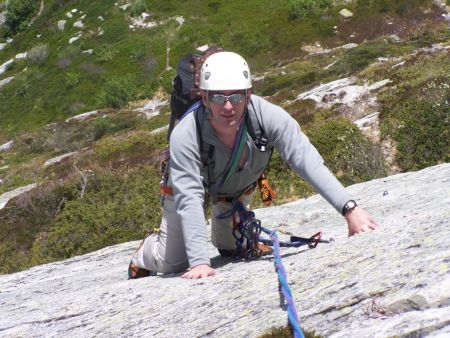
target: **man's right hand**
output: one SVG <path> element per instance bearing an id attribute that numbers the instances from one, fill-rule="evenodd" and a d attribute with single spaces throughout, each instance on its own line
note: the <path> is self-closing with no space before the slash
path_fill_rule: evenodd
<path id="1" fill-rule="evenodd" d="M 197 279 L 212 276 L 216 274 L 215 270 L 213 268 L 206 264 L 200 264 L 202 265 L 198 265 L 191 268 L 181 276 L 181 278 L 192 279 Z"/>

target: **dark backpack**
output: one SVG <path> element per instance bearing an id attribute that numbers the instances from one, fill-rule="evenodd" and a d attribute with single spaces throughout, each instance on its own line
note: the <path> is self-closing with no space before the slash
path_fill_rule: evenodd
<path id="1" fill-rule="evenodd" d="M 172 82 L 172 90 L 170 102 L 171 114 L 168 135 L 168 141 L 170 136 L 175 124 L 195 102 L 201 99 L 201 95 L 199 87 L 200 81 L 200 73 L 203 62 L 211 55 L 224 50 L 224 48 L 213 46 L 201 54 L 188 54 L 182 58 L 177 67 L 177 73 Z"/>

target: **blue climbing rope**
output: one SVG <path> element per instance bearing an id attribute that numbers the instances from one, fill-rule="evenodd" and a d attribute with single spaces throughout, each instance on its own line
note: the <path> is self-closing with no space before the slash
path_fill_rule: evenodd
<path id="1" fill-rule="evenodd" d="M 235 199 L 232 209 L 219 215 L 218 218 L 222 218 L 233 217 L 233 235 L 236 240 L 236 250 L 237 254 L 236 258 L 242 258 L 249 259 L 256 258 L 261 256 L 261 251 L 258 251 L 258 242 L 273 246 L 274 252 L 274 263 L 277 274 L 280 294 L 280 298 L 287 303 L 288 322 L 295 338 L 305 338 L 300 327 L 296 307 L 288 284 L 286 272 L 281 260 L 280 251 L 280 246 L 289 247 L 298 247 L 307 244 L 309 248 L 315 248 L 320 243 L 329 243 L 332 239 L 329 241 L 321 239 L 323 233 L 319 232 L 309 238 L 290 235 L 290 242 L 280 241 L 276 233 L 278 230 L 271 230 L 266 228 L 261 225 L 261 221 L 255 218 L 255 213 L 245 208 L 241 201 Z M 247 241 L 247 249 L 242 257 L 244 237 Z M 261 231 L 269 236 L 271 240 L 260 238 Z M 235 216 L 236 212 L 240 218 L 237 223 Z"/>
<path id="2" fill-rule="evenodd" d="M 291 325 L 295 338 L 305 338 L 299 324 L 298 316 L 295 304 L 293 300 L 291 291 L 288 284 L 286 272 L 281 259 L 279 248 L 280 248 L 279 241 L 278 237 L 275 230 L 270 233 L 270 236 L 273 241 L 274 257 L 274 261 L 275 269 L 277 273 L 278 277 L 279 285 L 281 285 L 281 290 L 285 299 L 287 303 L 287 308 L 289 324 Z"/>

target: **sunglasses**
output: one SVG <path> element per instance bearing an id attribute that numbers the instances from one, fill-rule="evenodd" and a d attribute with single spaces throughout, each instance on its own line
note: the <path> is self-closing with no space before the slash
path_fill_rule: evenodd
<path id="1" fill-rule="evenodd" d="M 228 96 L 227 95 L 219 94 L 212 94 L 210 97 L 210 101 L 216 104 L 220 104 L 221 105 L 228 101 L 233 105 L 235 105 L 241 103 L 245 100 L 245 94 L 240 93 L 236 93 Z"/>

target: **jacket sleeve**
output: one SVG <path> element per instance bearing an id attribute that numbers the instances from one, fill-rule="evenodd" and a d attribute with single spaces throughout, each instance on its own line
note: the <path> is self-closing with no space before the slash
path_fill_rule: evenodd
<path id="1" fill-rule="evenodd" d="M 346 190 L 325 165 L 323 160 L 317 150 L 310 142 L 307 136 L 301 130 L 297 121 L 288 114 L 285 110 L 278 106 L 274 105 L 259 97 L 256 104 L 260 109 L 265 129 L 269 139 L 273 140 L 275 146 L 284 160 L 288 163 L 291 168 L 312 185 L 315 190 L 319 193 L 340 213 L 343 207 L 348 200 L 352 199 Z"/>
<path id="2" fill-rule="evenodd" d="M 171 136 L 170 143 L 170 177 L 169 184 L 173 189 L 175 203 L 180 220 L 187 256 L 191 267 L 201 264 L 210 264 L 208 249 L 205 218 L 203 206 L 205 193 L 201 173 L 201 160 L 195 123 L 193 116 L 189 116 L 181 121 L 174 130 Z"/>

